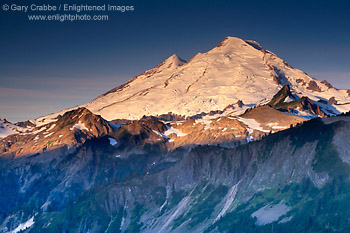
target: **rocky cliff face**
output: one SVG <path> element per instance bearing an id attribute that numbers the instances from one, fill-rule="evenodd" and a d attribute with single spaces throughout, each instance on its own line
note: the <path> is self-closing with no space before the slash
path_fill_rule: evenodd
<path id="1" fill-rule="evenodd" d="M 270 232 L 272 228 L 276 231 L 282 232 L 289 228 L 297 231 L 326 231 L 349 232 L 349 213 L 346 208 L 350 203 L 349 176 L 350 160 L 348 150 L 350 119 L 347 115 L 323 120 L 315 119 L 293 128 L 270 135 L 258 141 L 239 146 L 231 149 L 218 146 L 179 147 L 171 151 L 167 151 L 141 143 L 138 151 L 129 151 L 128 157 L 120 157 L 118 146 L 111 141 L 108 135 L 97 138 L 89 138 L 80 146 L 71 151 L 57 149 L 30 156 L 24 156 L 14 159 L 2 157 L 1 162 L 1 233 L 15 229 L 21 223 L 31 223 L 30 232 L 197 232 Z M 166 129 L 164 125 L 153 122 L 143 123 L 137 122 L 141 126 L 147 124 L 146 128 L 152 128 L 157 125 L 159 132 Z M 142 127 L 129 126 L 130 135 L 138 135 L 143 132 Z M 152 138 L 152 131 L 144 138 Z"/>

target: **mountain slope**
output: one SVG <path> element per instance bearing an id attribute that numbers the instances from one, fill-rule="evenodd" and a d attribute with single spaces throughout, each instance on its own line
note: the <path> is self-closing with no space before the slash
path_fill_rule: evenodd
<path id="1" fill-rule="evenodd" d="M 137 154 L 124 159 L 114 157 L 115 149 L 109 143 L 107 138 L 91 139 L 72 153 L 58 156 L 53 151 L 30 158 L 21 158 L 14 160 L 1 160 L 1 195 L 3 199 L 1 211 L 2 232 L 14 229 L 21 223 L 34 219 L 30 232 L 98 232 L 271 232 L 271 227 L 280 232 L 312 232 L 328 232 L 330 228 L 335 232 L 347 232 L 349 228 L 349 212 L 347 207 L 350 199 L 349 180 L 350 162 L 347 143 L 350 139 L 350 116 L 332 118 L 311 120 L 299 126 L 269 136 L 259 141 L 230 149 L 214 146 L 198 146 L 190 150 L 180 148 L 170 153 L 162 154 L 147 153 L 143 155 Z M 10 169 L 21 164 L 29 164 L 19 169 Z M 10 188 L 10 184 L 17 186 Z"/>
<path id="2" fill-rule="evenodd" d="M 68 150 L 73 147 L 76 147 L 84 143 L 87 139 L 99 137 L 112 133 L 113 129 L 108 122 L 101 117 L 94 114 L 85 108 L 79 108 L 69 111 L 62 115 L 58 116 L 57 121 L 28 129 L 24 132 L 11 134 L 8 136 L 0 140 L 0 148 L 1 156 L 15 156 L 27 155 L 44 152 L 48 150 L 52 150 L 63 147 Z"/>
<path id="3" fill-rule="evenodd" d="M 100 116 L 94 114 L 85 108 L 79 108 L 67 112 L 57 117 L 56 121 L 27 129 L 24 133 L 16 132 L 0 140 L 0 157 L 14 156 L 14 157 L 30 155 L 60 148 L 67 152 L 81 145 L 87 140 L 107 136 L 111 142 L 118 150 L 118 156 L 124 158 L 133 153 L 141 153 L 145 150 L 171 151 L 181 146 L 206 145 L 219 145 L 227 147 L 234 147 L 263 137 L 267 134 L 287 129 L 292 125 L 296 125 L 307 120 L 304 118 L 290 115 L 265 105 L 252 108 L 239 101 L 237 104 L 230 105 L 223 111 L 213 111 L 185 118 L 178 116 L 179 120 L 174 119 L 169 115 L 143 117 L 139 120 L 118 120 L 109 123 Z M 167 120 L 160 120 L 167 117 L 171 117 Z"/>

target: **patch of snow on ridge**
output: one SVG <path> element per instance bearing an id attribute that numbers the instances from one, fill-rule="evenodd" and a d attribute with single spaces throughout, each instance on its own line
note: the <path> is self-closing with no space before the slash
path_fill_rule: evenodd
<path id="1" fill-rule="evenodd" d="M 153 132 L 167 140 L 169 140 L 169 139 L 166 135 L 155 130 L 152 130 Z"/>
<path id="2" fill-rule="evenodd" d="M 285 129 L 288 127 L 283 126 L 279 126 L 278 123 L 268 123 L 267 126 L 271 127 L 273 129 Z"/>
<path id="3" fill-rule="evenodd" d="M 211 125 L 210 127 L 212 121 L 207 119 L 199 119 L 195 120 L 196 125 L 198 123 L 203 124 L 205 125 L 204 130 L 211 129 Z"/>
<path id="4" fill-rule="evenodd" d="M 13 134 L 17 133 L 8 128 L 1 128 L 0 126 L 0 139 L 12 134 Z"/>
<path id="5" fill-rule="evenodd" d="M 37 134 L 47 129 L 47 128 L 48 127 L 44 126 L 42 127 L 38 130 L 33 131 L 32 134 Z"/>
<path id="6" fill-rule="evenodd" d="M 89 131 L 89 130 L 85 125 L 85 124 L 80 121 L 79 120 L 78 124 L 76 124 L 71 128 L 70 129 L 70 130 L 74 130 L 74 128 L 81 130 L 85 130 Z"/>
<path id="7" fill-rule="evenodd" d="M 44 138 L 50 137 L 54 132 L 52 132 L 44 136 Z"/>
<path id="8" fill-rule="evenodd" d="M 11 233 L 16 233 L 27 229 L 31 227 L 34 223 L 34 216 L 32 217 L 25 222 L 24 223 L 20 223 L 18 227 L 11 231 Z"/>
<path id="9" fill-rule="evenodd" d="M 26 132 L 31 130 L 31 128 L 26 128 L 20 127 L 11 123 L 6 121 L 7 120 L 0 120 L 0 139 L 9 136 L 7 135 L 22 133 Z"/>
<path id="10" fill-rule="evenodd" d="M 239 117 L 238 116 L 237 120 L 247 125 L 250 129 L 262 131 L 260 132 L 267 132 L 267 133 L 271 131 L 269 130 L 264 130 L 256 120 L 252 119 L 245 118 Z"/>
<path id="11" fill-rule="evenodd" d="M 49 129 L 46 130 L 49 131 L 53 129 L 56 125 L 57 124 L 52 124 Z"/>
<path id="12" fill-rule="evenodd" d="M 177 129 L 172 127 L 168 127 L 168 130 L 163 133 L 165 134 L 163 135 L 168 136 L 172 134 L 176 134 L 177 138 L 178 137 L 186 136 L 188 134 L 181 132 L 181 131 Z"/>
<path id="13" fill-rule="evenodd" d="M 300 110 L 299 106 L 298 108 L 290 110 L 292 111 L 290 112 L 286 112 L 287 114 L 300 117 L 307 119 L 312 119 L 317 117 L 317 116 L 308 112 Z"/>
<path id="14" fill-rule="evenodd" d="M 117 144 L 117 141 L 113 138 L 109 138 L 110 144 L 113 146 Z"/>
<path id="15" fill-rule="evenodd" d="M 288 96 L 283 102 L 288 103 L 290 102 L 295 101 L 295 100 Z"/>
<path id="16" fill-rule="evenodd" d="M 259 209 L 252 214 L 251 217 L 255 217 L 257 218 L 256 225 L 261 226 L 277 221 L 280 217 L 286 214 L 290 209 L 290 207 L 286 206 L 281 200 L 281 202 L 275 205 L 273 205 L 269 204 Z"/>

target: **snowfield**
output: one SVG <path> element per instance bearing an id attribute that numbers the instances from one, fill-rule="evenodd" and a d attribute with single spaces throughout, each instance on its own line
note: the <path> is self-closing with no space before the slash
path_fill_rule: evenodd
<path id="1" fill-rule="evenodd" d="M 260 226 L 268 224 L 276 221 L 282 216 L 286 214 L 290 209 L 291 208 L 287 206 L 281 202 L 275 205 L 268 205 L 261 208 L 254 212 L 254 213 L 250 216 L 254 218 L 255 217 L 257 218 L 256 225 Z"/>
<path id="2" fill-rule="evenodd" d="M 261 127 L 259 123 L 253 119 L 238 117 L 237 120 L 243 123 L 248 126 L 248 130 L 247 128 L 248 132 L 250 128 L 250 130 L 257 130 L 263 132 L 269 133 L 271 131 L 269 130 L 265 130 Z"/>
<path id="3" fill-rule="evenodd" d="M 113 138 L 109 138 L 109 141 L 112 146 L 116 145 L 117 143 L 117 141 Z"/>
<path id="4" fill-rule="evenodd" d="M 20 223 L 18 227 L 11 231 L 11 233 L 17 233 L 21 231 L 25 230 L 31 227 L 34 223 L 34 216 L 32 217 L 25 222 L 24 223 Z"/>
<path id="5" fill-rule="evenodd" d="M 168 135 L 174 134 L 178 137 L 186 136 L 188 134 L 181 132 L 181 131 L 177 129 L 172 127 L 168 127 L 167 131 L 164 132 L 165 137 L 166 136 L 170 136 Z"/>
<path id="6" fill-rule="evenodd" d="M 71 126 L 70 130 L 74 130 L 74 128 L 78 129 L 79 130 L 84 130 L 89 131 L 89 130 L 85 125 L 85 124 L 80 121 L 79 120 L 78 124 L 75 124 L 72 128 Z"/>
<path id="7" fill-rule="evenodd" d="M 5 120 L 1 120 L 0 118 L 0 139 L 12 134 L 22 133 L 28 131 L 33 129 L 31 128 L 26 128 L 20 127 L 9 122 Z"/>

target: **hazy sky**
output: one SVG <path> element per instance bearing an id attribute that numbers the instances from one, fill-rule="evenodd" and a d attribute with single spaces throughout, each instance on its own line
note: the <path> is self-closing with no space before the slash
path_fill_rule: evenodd
<path id="1" fill-rule="evenodd" d="M 303 70 L 313 77 L 321 80 L 326 79 L 339 88 L 350 88 L 350 7 L 348 1 L 262 1 L 202 0 L 198 1 L 166 0 L 159 1 L 151 0 L 128 0 L 124 1 L 114 0 L 68 0 L 61 3 L 99 5 L 103 4 L 122 5 L 133 5 L 135 10 L 131 12 L 109 14 L 109 21 L 79 21 L 71 22 L 27 21 L 27 13 L 0 10 L 0 117 L 14 122 L 30 119 L 66 108 L 85 103 L 136 75 L 156 65 L 174 53 L 187 60 L 199 52 L 205 52 L 213 48 L 228 35 L 257 41 L 265 48 L 272 51 L 295 67 Z M 59 5 L 62 1 L 52 0 L 43 1 L 25 0 L 7 0 L 0 3 L 23 5 L 46 3 Z"/>

